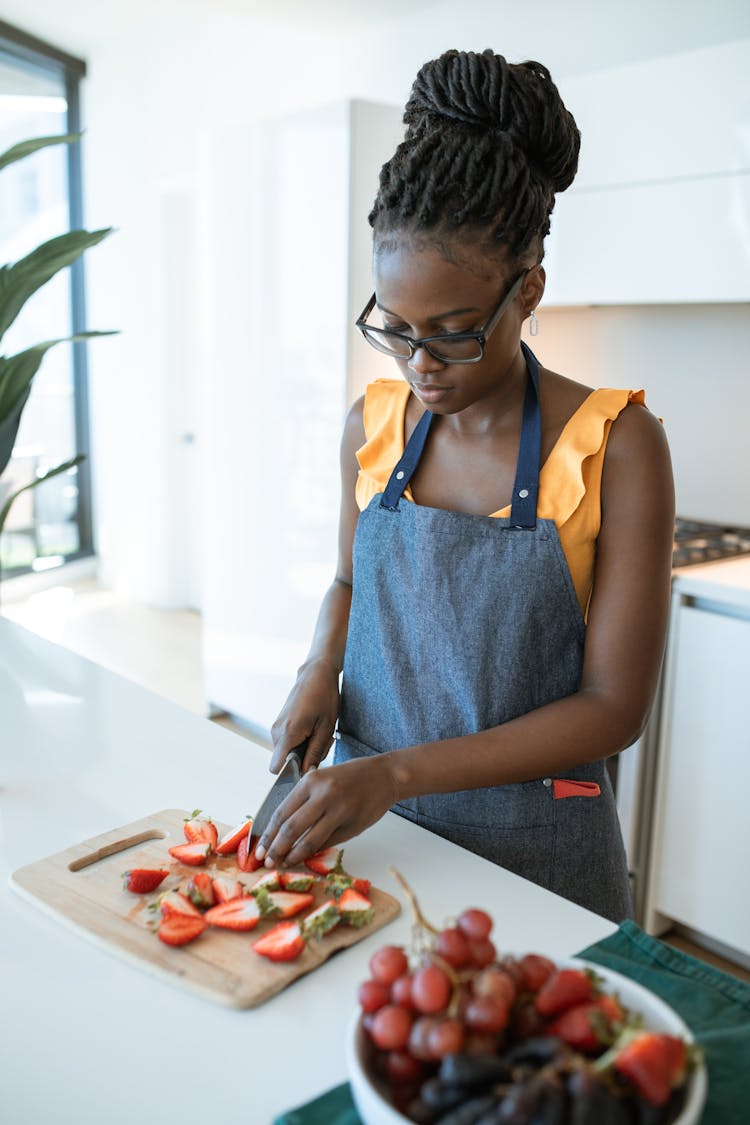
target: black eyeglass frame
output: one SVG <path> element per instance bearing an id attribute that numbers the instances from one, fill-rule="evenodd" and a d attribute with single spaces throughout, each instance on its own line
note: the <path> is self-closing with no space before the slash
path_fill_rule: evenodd
<path id="1" fill-rule="evenodd" d="M 392 358 L 410 360 L 418 348 L 423 347 L 432 357 L 445 364 L 471 364 L 479 362 L 483 359 L 487 340 L 521 287 L 527 275 L 532 267 L 526 267 L 515 280 L 506 294 L 501 299 L 482 328 L 474 332 L 447 333 L 415 339 L 391 329 L 374 327 L 365 323 L 376 303 L 375 292 L 354 324 L 371 346 Z M 480 353 L 477 357 L 459 358 L 451 358 L 438 354 L 430 347 L 431 343 L 475 340 L 479 345 Z M 393 337 L 409 345 L 409 355 L 401 355 L 390 349 L 379 348 L 370 333 L 380 336 Z"/>

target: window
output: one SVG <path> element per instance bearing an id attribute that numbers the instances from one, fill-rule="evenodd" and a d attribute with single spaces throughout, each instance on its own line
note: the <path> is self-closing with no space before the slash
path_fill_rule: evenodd
<path id="1" fill-rule="evenodd" d="M 79 131 L 78 85 L 85 72 L 85 64 L 0 22 L 0 152 L 33 137 Z M 37 374 L 21 422 L 12 457 L 0 481 L 0 498 L 78 453 L 88 453 L 85 343 L 64 344 L 49 350 Z M 14 262 L 46 240 L 82 225 L 80 144 L 51 146 L 10 166 L 0 172 L 0 263 Z M 88 458 L 75 469 L 22 494 L 13 505 L 0 540 L 0 574 L 3 578 L 33 571 L 44 570 L 93 553 Z M 84 330 L 83 264 L 80 260 L 47 283 L 27 303 L 3 339 L 3 353 L 12 355 L 30 345 Z"/>

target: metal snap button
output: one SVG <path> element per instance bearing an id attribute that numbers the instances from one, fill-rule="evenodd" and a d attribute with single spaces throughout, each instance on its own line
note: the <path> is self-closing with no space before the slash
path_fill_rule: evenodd
<path id="1" fill-rule="evenodd" d="M 403 476 L 405 475 L 403 471 L 398 471 L 396 474 L 396 478 L 397 480 L 401 480 L 405 477 Z"/>
<path id="2" fill-rule="evenodd" d="M 543 779 L 543 785 L 549 788 L 552 784 L 552 779 L 549 777 Z"/>
<path id="3" fill-rule="evenodd" d="M 527 489 L 521 489 L 518 494 L 520 498 L 526 498 L 529 494 L 529 490 Z"/>

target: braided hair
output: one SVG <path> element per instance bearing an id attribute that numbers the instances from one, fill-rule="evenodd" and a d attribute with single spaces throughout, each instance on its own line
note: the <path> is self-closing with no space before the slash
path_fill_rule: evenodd
<path id="1" fill-rule="evenodd" d="M 459 227 L 518 259 L 530 252 L 541 259 L 543 239 L 549 231 L 555 193 L 567 189 L 576 173 L 581 136 L 545 66 L 533 60 L 513 65 L 489 49 L 479 53 L 452 50 L 421 66 L 404 111 L 405 138 L 381 170 L 379 190 L 369 220 L 378 243 L 392 233 L 405 231 L 449 238 Z"/>

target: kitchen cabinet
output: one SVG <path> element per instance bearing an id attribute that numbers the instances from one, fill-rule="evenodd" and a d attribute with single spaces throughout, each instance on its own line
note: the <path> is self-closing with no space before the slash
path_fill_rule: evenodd
<path id="1" fill-rule="evenodd" d="M 335 573 L 339 498 L 339 445 L 346 410 L 371 378 L 394 371 L 392 360 L 369 349 L 352 325 L 371 294 L 371 232 L 367 219 L 377 190 L 379 170 L 404 133 L 399 108 L 355 100 L 254 123 L 206 139 L 201 195 L 212 234 L 201 248 L 202 274 L 206 280 L 204 369 L 209 372 L 204 412 L 206 497 L 202 619 L 205 692 L 208 710 L 227 710 L 267 737 L 309 646 L 320 602 Z"/>
<path id="2" fill-rule="evenodd" d="M 750 663 L 750 559 L 694 568 L 708 573 L 708 579 L 697 575 L 675 580 L 670 638 L 665 671 L 647 929 L 661 933 L 675 921 L 750 959 L 750 905 L 745 866 L 750 849 L 750 819 L 747 812 L 747 794 L 750 789 L 750 726 L 747 720 L 747 688 Z M 736 575 L 739 584 L 733 587 L 731 578 Z"/>
<path id="3" fill-rule="evenodd" d="M 583 132 L 579 172 L 572 187 L 557 198 L 547 250 L 548 285 L 544 300 L 545 305 L 630 304 L 736 301 L 750 301 L 750 252 L 747 234 L 750 223 L 750 148 L 748 144 L 749 106 L 746 75 L 750 70 L 750 40 L 742 40 L 568 79 L 560 83 L 561 92 Z"/>

